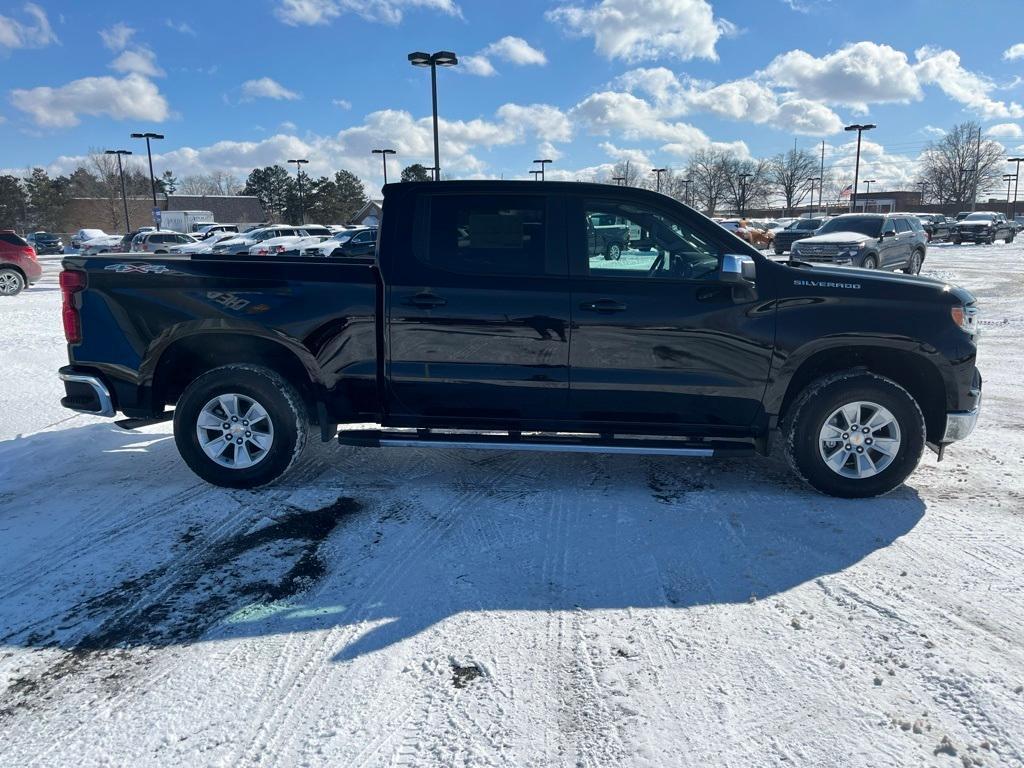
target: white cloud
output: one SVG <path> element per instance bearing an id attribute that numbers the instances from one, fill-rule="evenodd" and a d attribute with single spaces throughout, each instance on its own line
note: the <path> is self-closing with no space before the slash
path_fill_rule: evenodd
<path id="1" fill-rule="evenodd" d="M 1002 56 L 1003 60 L 1012 61 L 1024 58 L 1024 43 L 1018 43 L 1013 45 L 1005 51 Z"/>
<path id="2" fill-rule="evenodd" d="M 1015 139 L 1024 137 L 1024 130 L 1019 124 L 1011 123 L 1001 123 L 990 126 L 986 131 L 987 135 L 997 138 L 1006 138 Z"/>
<path id="3" fill-rule="evenodd" d="M 332 104 L 340 109 L 349 110 L 352 106 L 351 102 L 345 99 L 333 99 Z"/>
<path id="4" fill-rule="evenodd" d="M 165 19 L 165 26 L 170 29 L 179 33 L 193 37 L 197 37 L 197 33 L 194 28 L 184 21 L 176 21 L 172 19 Z"/>
<path id="5" fill-rule="evenodd" d="M 274 12 L 283 23 L 293 26 L 315 25 L 328 24 L 344 13 L 352 13 L 370 21 L 395 24 L 401 22 L 405 10 L 411 8 L 423 8 L 440 12 L 454 16 L 460 16 L 461 12 L 454 0 L 280 0 Z"/>
<path id="6" fill-rule="evenodd" d="M 485 77 L 489 77 L 497 74 L 497 70 L 493 66 L 488 58 L 482 55 L 467 55 L 460 58 L 460 68 L 466 72 L 473 75 Z"/>
<path id="7" fill-rule="evenodd" d="M 930 125 L 926 125 L 919 130 L 925 134 L 936 138 L 940 138 L 946 135 L 947 131 L 943 128 Z"/>
<path id="8" fill-rule="evenodd" d="M 905 53 L 888 46 L 866 41 L 852 44 L 819 58 L 801 50 L 793 50 L 776 57 L 762 73 L 774 84 L 792 89 L 803 98 L 864 109 L 868 103 L 902 102 L 916 101 L 923 97 L 918 78 Z"/>
<path id="9" fill-rule="evenodd" d="M 151 122 L 162 122 L 169 117 L 168 103 L 155 84 L 143 76 L 134 73 L 120 79 L 110 76 L 82 78 L 56 88 L 42 86 L 30 89 L 18 89 L 11 92 L 11 102 L 18 109 L 29 114 L 37 125 L 45 127 L 69 127 L 79 124 L 81 115 L 106 115 L 118 120 L 133 119 Z"/>
<path id="10" fill-rule="evenodd" d="M 1005 102 L 992 99 L 990 94 L 997 87 L 989 78 L 965 69 L 961 64 L 960 56 L 952 50 L 940 50 L 923 46 L 914 53 L 918 61 L 914 68 L 920 81 L 927 84 L 934 84 L 948 96 L 954 100 L 974 110 L 986 119 L 1015 119 L 1024 118 L 1024 106 L 1013 102 Z"/>
<path id="11" fill-rule="evenodd" d="M 522 38 L 513 36 L 506 36 L 482 49 L 482 54 L 497 57 L 518 65 L 544 65 L 548 62 L 544 52 L 531 46 L 527 41 Z"/>
<path id="12" fill-rule="evenodd" d="M 264 98 L 276 100 L 296 100 L 301 98 L 300 94 L 288 89 L 276 81 L 268 77 L 263 77 L 244 82 L 241 87 L 243 100 L 249 101 L 259 98 Z"/>
<path id="13" fill-rule="evenodd" d="M 279 128 L 281 131 L 294 132 L 298 130 L 298 126 L 293 122 L 289 121 L 285 121 L 280 124 Z"/>
<path id="14" fill-rule="evenodd" d="M 31 19 L 27 22 L 21 22 L 16 19 L 0 14 L 0 48 L 16 49 L 35 48 L 41 48 L 60 41 L 54 33 L 44 10 L 35 3 L 28 3 L 23 6 L 23 12 Z"/>
<path id="15" fill-rule="evenodd" d="M 518 105 L 511 102 L 500 106 L 496 114 L 501 121 L 512 126 L 519 132 L 532 132 L 543 140 L 565 142 L 570 140 L 572 136 L 572 126 L 568 116 L 556 107 L 544 104 Z"/>
<path id="16" fill-rule="evenodd" d="M 161 77 L 166 74 L 156 63 L 156 56 L 149 48 L 140 47 L 135 49 L 123 51 L 110 65 L 112 69 L 124 73 L 134 73 L 150 77 Z"/>
<path id="17" fill-rule="evenodd" d="M 105 47 L 114 52 L 119 52 L 123 50 L 129 45 L 136 30 L 129 26 L 123 22 L 119 22 L 108 29 L 99 30 L 99 34 Z"/>
<path id="18" fill-rule="evenodd" d="M 537 147 L 536 156 L 539 158 L 550 159 L 556 162 L 563 157 L 563 153 L 553 144 L 549 141 L 543 141 Z M 2 121 L 2 117 L 0 117 L 0 121 Z"/>
<path id="19" fill-rule="evenodd" d="M 546 18 L 563 26 L 570 34 L 594 38 L 596 51 L 607 58 L 634 61 L 671 57 L 687 60 L 697 58 L 717 60 L 715 45 L 720 38 L 734 29 L 733 25 L 715 18 L 710 4 L 704 0 L 601 0 L 587 5 L 563 5 L 546 13 Z"/>

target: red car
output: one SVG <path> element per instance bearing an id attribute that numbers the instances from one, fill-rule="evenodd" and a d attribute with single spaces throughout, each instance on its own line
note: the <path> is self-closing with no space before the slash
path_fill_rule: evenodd
<path id="1" fill-rule="evenodd" d="M 21 292 L 25 287 L 38 281 L 43 270 L 37 260 L 35 250 L 22 238 L 13 231 L 0 229 L 0 296 L 12 296 Z"/>

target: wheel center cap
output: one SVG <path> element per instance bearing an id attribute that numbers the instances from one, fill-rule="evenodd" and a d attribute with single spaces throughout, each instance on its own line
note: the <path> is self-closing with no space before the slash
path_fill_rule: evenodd
<path id="1" fill-rule="evenodd" d="M 863 436 L 859 433 L 853 433 L 850 438 L 850 442 L 855 445 L 860 446 L 863 441 Z"/>

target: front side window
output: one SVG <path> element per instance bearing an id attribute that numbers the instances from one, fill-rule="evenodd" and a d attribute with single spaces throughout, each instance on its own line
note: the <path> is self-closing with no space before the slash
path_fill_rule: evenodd
<path id="1" fill-rule="evenodd" d="M 585 202 L 584 222 L 589 275 L 593 276 L 655 278 L 697 280 L 714 278 L 718 270 L 721 247 L 692 229 L 683 220 L 633 202 L 611 202 L 590 200 Z"/>
<path id="2" fill-rule="evenodd" d="M 545 274 L 546 198 L 527 195 L 438 195 L 418 200 L 417 218 L 426 229 L 425 248 L 417 243 L 416 252 L 418 260 L 430 267 L 448 272 L 491 275 Z M 355 242 L 373 240 L 375 233 L 364 232 L 354 238 Z"/>
<path id="3" fill-rule="evenodd" d="M 894 220 L 897 233 L 904 233 L 909 232 L 911 228 L 906 219 L 899 218 Z"/>

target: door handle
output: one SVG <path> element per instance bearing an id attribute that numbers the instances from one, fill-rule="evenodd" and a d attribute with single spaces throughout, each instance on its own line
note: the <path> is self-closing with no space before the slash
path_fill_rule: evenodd
<path id="1" fill-rule="evenodd" d="M 604 313 L 608 313 L 625 311 L 628 307 L 627 305 L 612 299 L 605 298 L 592 302 L 585 302 L 580 305 L 580 309 L 588 311 L 592 311 Z"/>
<path id="2" fill-rule="evenodd" d="M 427 292 L 422 292 L 408 298 L 406 303 L 413 306 L 423 308 L 431 308 L 445 305 L 447 303 L 446 299 Z"/>

